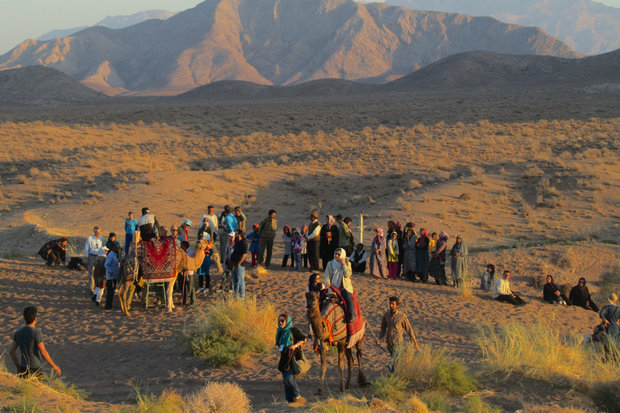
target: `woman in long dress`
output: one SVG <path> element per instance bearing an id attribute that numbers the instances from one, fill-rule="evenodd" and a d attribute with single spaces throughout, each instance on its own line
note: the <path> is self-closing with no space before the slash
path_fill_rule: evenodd
<path id="1" fill-rule="evenodd" d="M 439 235 L 439 239 L 436 245 L 436 250 L 432 253 L 431 258 L 429 265 L 429 271 L 430 275 L 434 278 L 437 285 L 447 285 L 447 282 L 445 270 L 446 254 L 447 244 L 449 236 L 445 231 L 441 231 Z"/>
<path id="2" fill-rule="evenodd" d="M 467 275 L 468 270 L 467 265 L 467 261 L 468 249 L 461 236 L 458 235 L 450 253 L 451 257 L 451 266 L 453 281 L 455 287 L 459 287 L 463 281 L 464 277 Z"/>
<path id="3" fill-rule="evenodd" d="M 404 277 L 411 281 L 415 281 L 416 257 L 416 252 L 415 248 L 416 240 L 413 231 L 412 227 L 406 226 L 405 231 L 402 242 L 403 258 L 403 268 L 402 272 Z"/>
<path id="4" fill-rule="evenodd" d="M 420 231 L 420 236 L 416 242 L 415 246 L 416 250 L 416 275 L 420 280 L 421 282 L 426 283 L 428 280 L 429 254 L 429 246 L 430 240 L 427 232 L 423 227 Z"/>
<path id="5" fill-rule="evenodd" d="M 371 244 L 370 267 L 370 274 L 376 276 L 376 277 L 387 278 L 387 272 L 385 252 L 386 246 L 386 242 L 383 229 L 381 228 L 377 228 L 376 233 L 377 234 L 374 238 Z"/>

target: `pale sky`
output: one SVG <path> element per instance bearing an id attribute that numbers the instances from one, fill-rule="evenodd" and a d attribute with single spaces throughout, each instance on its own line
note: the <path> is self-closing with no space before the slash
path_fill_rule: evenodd
<path id="1" fill-rule="evenodd" d="M 141 11 L 159 9 L 177 12 L 191 8 L 202 1 L 200 0 L 0 0 L 0 54 L 4 54 L 24 40 L 31 38 L 36 38 L 45 33 L 55 29 L 66 29 L 76 27 L 93 25 L 107 16 L 128 15 Z M 620 8 L 620 0 L 598 0 L 603 3 L 611 6 Z"/>

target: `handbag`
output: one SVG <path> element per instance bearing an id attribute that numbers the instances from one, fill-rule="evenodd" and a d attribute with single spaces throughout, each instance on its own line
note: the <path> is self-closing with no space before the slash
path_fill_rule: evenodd
<path id="1" fill-rule="evenodd" d="M 309 360 L 307 360 L 303 352 L 299 348 L 299 354 L 294 355 L 291 361 L 291 365 L 295 379 L 298 379 L 302 377 L 309 371 L 311 364 Z"/>

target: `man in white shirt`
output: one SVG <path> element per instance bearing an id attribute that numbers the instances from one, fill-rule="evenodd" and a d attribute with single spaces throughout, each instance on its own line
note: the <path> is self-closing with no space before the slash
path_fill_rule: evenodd
<path id="1" fill-rule="evenodd" d="M 319 261 L 320 237 L 321 225 L 318 219 L 318 212 L 313 210 L 310 217 L 311 223 L 308 227 L 308 231 L 306 239 L 307 243 L 307 252 L 308 258 L 310 265 L 311 271 L 319 271 Z"/>
<path id="2" fill-rule="evenodd" d="M 84 249 L 84 255 L 88 261 L 88 272 L 90 292 L 91 296 L 93 294 L 95 287 L 95 281 L 93 275 L 93 270 L 98 259 L 106 256 L 106 252 L 104 248 L 105 243 L 104 238 L 100 235 L 102 230 L 96 225 L 93 229 L 93 234 L 87 238 Z"/>
<path id="3" fill-rule="evenodd" d="M 493 299 L 500 301 L 506 302 L 510 303 L 514 305 L 520 305 L 525 304 L 525 301 L 523 300 L 516 294 L 511 291 L 509 281 L 511 274 L 509 270 L 504 270 L 502 278 L 495 281 L 493 288 Z"/>

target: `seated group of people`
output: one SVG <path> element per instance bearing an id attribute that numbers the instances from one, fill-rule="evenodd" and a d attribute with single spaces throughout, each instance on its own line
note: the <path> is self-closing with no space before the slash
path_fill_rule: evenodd
<path id="1" fill-rule="evenodd" d="M 572 288 L 568 298 L 561 291 L 555 283 L 553 277 L 547 274 L 546 283 L 543 288 L 543 299 L 547 302 L 553 304 L 579 306 L 595 312 L 599 312 L 599 309 L 593 300 L 586 284 L 586 278 L 580 277 L 577 285 Z"/>

